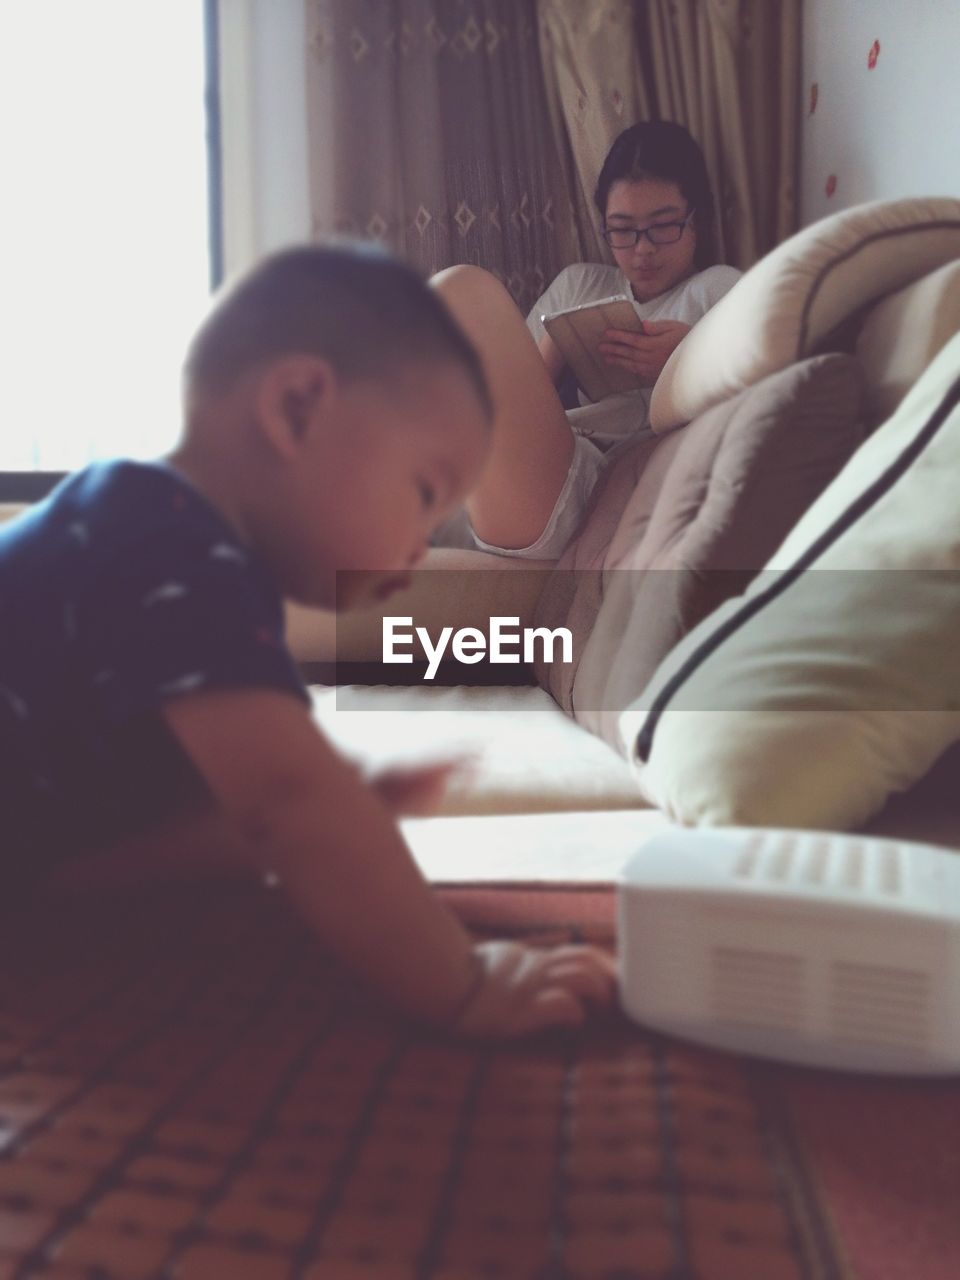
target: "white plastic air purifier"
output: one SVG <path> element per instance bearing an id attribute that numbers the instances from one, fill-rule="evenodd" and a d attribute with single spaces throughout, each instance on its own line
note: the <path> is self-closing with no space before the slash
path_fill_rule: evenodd
<path id="1" fill-rule="evenodd" d="M 737 828 L 697 829 L 673 828 L 652 836 L 623 868 L 618 893 L 622 1001 L 627 1014 L 641 1024 L 709 1046 L 784 1061 L 853 1071 L 934 1075 L 960 1072 L 960 854 L 930 845 L 820 832 Z"/>

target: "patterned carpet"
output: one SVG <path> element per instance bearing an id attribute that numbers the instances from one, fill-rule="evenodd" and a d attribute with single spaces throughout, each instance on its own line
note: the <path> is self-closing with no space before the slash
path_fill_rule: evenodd
<path id="1" fill-rule="evenodd" d="M 512 1046 L 479 1048 L 418 1031 L 393 1019 L 331 967 L 274 892 L 194 889 L 78 899 L 42 899 L 0 920 L 0 1280 L 174 1280 L 882 1280 L 955 1280 L 960 1273 L 960 1090 L 956 1085 L 878 1082 L 763 1066 L 665 1041 L 611 1016 L 583 1030 Z M 548 938 L 611 938 L 611 893 L 461 889 L 446 896 L 475 928 Z"/>

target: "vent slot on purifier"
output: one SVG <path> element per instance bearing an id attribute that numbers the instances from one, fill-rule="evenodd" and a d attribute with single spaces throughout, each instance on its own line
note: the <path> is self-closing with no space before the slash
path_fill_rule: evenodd
<path id="1" fill-rule="evenodd" d="M 829 1009 L 830 1029 L 837 1040 L 847 1044 L 899 1048 L 913 1050 L 930 1043 L 930 978 L 926 971 L 838 960 L 831 967 L 831 988 Z"/>
<path id="2" fill-rule="evenodd" d="M 806 1022 L 806 977 L 804 960 L 795 954 L 723 945 L 717 945 L 709 951 L 711 1014 L 726 1023 L 765 1028 L 782 1028 L 794 1031 Z"/>
<path id="3" fill-rule="evenodd" d="M 904 888 L 903 852 L 894 842 L 849 838 L 840 841 L 829 835 L 800 832 L 756 832 L 739 853 L 733 866 L 733 877 L 765 885 L 799 886 L 844 892 L 881 894 L 886 897 L 900 897 Z"/>

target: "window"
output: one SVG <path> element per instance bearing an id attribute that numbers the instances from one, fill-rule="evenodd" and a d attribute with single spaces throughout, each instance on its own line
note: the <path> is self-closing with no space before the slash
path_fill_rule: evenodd
<path id="1" fill-rule="evenodd" d="M 3 122 L 4 197 L 0 236 L 0 321 L 5 336 L 0 463 L 5 497 L 17 497 L 14 472 L 71 470 L 94 458 L 117 455 L 153 457 L 172 446 L 179 432 L 179 370 L 186 342 L 208 302 L 211 272 L 205 101 L 205 12 L 202 0 L 148 3 L 143 0 L 55 0 L 45 5 L 23 0 L 0 9 L 0 118 Z"/>

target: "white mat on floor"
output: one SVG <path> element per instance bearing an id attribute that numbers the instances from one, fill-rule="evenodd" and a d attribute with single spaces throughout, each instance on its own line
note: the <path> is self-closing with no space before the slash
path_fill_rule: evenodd
<path id="1" fill-rule="evenodd" d="M 417 862 L 427 879 L 435 883 L 538 884 L 564 883 L 607 885 L 614 883 L 622 866 L 649 836 L 669 825 L 662 813 L 652 810 L 622 811 L 443 817 L 404 820 L 401 826 Z"/>
<path id="2" fill-rule="evenodd" d="M 403 762 L 467 756 L 474 763 L 468 777 L 455 783 L 443 803 L 444 814 L 502 814 L 569 810 L 646 808 L 631 767 L 615 751 L 564 715 L 544 691 L 538 688 L 427 687 L 400 688 L 346 686 L 336 689 L 314 689 L 314 712 L 319 725 L 341 751 L 376 768 Z"/>

